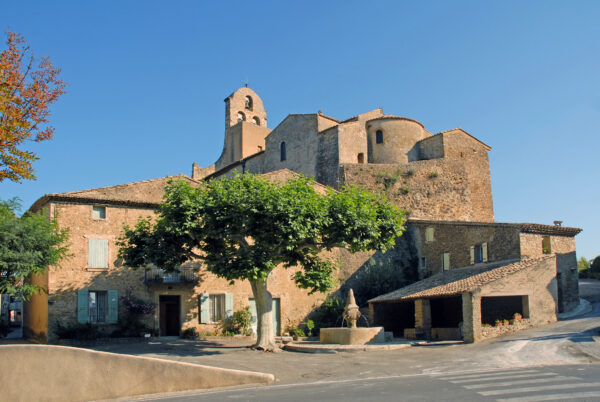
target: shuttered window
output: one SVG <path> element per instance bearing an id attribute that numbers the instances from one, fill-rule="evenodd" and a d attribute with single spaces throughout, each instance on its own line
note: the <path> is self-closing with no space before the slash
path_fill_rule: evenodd
<path id="1" fill-rule="evenodd" d="M 106 208 L 103 206 L 93 206 L 92 209 L 92 218 L 101 220 L 106 218 Z"/>
<path id="2" fill-rule="evenodd" d="M 201 294 L 199 299 L 200 317 L 200 323 L 215 323 L 223 320 L 233 318 L 233 294 L 227 294 Z"/>
<path id="3" fill-rule="evenodd" d="M 97 324 L 108 323 L 116 323 L 118 319 L 118 290 L 113 290 L 103 291 L 83 289 L 78 291 L 78 304 L 77 319 L 79 323 L 93 323 Z"/>
<path id="4" fill-rule="evenodd" d="M 445 253 L 442 254 L 442 268 L 444 271 L 450 269 L 450 253 L 445 252 Z"/>
<path id="5" fill-rule="evenodd" d="M 108 268 L 108 239 L 96 239 L 90 238 L 88 242 L 88 268 Z"/>
<path id="6" fill-rule="evenodd" d="M 432 227 L 427 227 L 425 230 L 425 241 L 428 242 L 433 242 L 434 240 L 434 228 Z"/>

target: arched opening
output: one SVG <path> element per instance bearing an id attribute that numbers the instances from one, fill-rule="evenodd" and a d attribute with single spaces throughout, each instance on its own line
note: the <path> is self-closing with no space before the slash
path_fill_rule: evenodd
<path id="1" fill-rule="evenodd" d="M 382 130 L 377 130 L 376 133 L 376 143 L 378 144 L 382 144 L 383 142 L 383 134 Z"/>
<path id="2" fill-rule="evenodd" d="M 252 119 L 254 123 L 255 124 L 259 126 L 260 126 L 260 119 L 256 116 L 254 117 L 252 118 L 254 119 Z"/>
<path id="3" fill-rule="evenodd" d="M 286 143 L 284 142 L 282 142 L 280 146 L 280 161 L 285 161 L 287 156 L 286 153 Z"/>
<path id="4" fill-rule="evenodd" d="M 359 153 L 357 157 L 359 165 L 360 164 L 364 164 L 364 155 L 363 153 Z"/>
<path id="5" fill-rule="evenodd" d="M 253 110 L 253 101 L 251 97 L 250 96 L 246 96 L 245 101 L 245 109 L 248 110 Z"/>
<path id="6" fill-rule="evenodd" d="M 237 116 L 237 120 L 238 122 L 245 121 L 246 119 L 245 114 L 242 112 L 238 112 Z"/>

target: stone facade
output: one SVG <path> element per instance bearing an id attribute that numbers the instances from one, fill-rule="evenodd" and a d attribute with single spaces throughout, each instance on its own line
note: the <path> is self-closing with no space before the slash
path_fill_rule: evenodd
<path id="1" fill-rule="evenodd" d="M 441 336 L 456 336 L 457 330 L 468 340 L 478 340 L 481 334 L 481 298 L 491 294 L 532 295 L 529 303 L 533 324 L 555 320 L 550 312 L 557 302 L 559 311 L 568 311 L 578 303 L 577 275 L 574 237 L 580 230 L 543 225 L 494 223 L 488 153 L 491 148 L 460 128 L 432 134 L 419 122 L 408 118 L 385 114 L 380 108 L 341 121 L 318 113 L 289 115 L 272 130 L 267 127 L 267 113 L 259 96 L 249 88 L 240 88 L 225 99 L 225 134 L 223 152 L 213 165 L 202 167 L 193 163 L 191 182 L 225 178 L 237 173 L 251 172 L 283 181 L 295 172 L 314 177 L 317 183 L 339 189 L 345 185 L 356 185 L 371 191 L 384 193 L 394 204 L 407 212 L 410 218 L 406 233 L 387 254 L 368 252 L 352 254 L 344 250 L 333 250 L 325 256 L 340 263 L 336 292 L 343 293 L 349 288 L 360 286 L 361 272 L 374 263 L 392 266 L 401 274 L 414 268 L 422 278 L 458 268 L 476 269 L 485 263 L 504 264 L 550 254 L 555 255 L 553 270 L 546 266 L 543 271 L 548 291 L 543 292 L 532 275 L 516 275 L 498 284 L 470 292 L 464 292 L 441 301 L 423 298 L 417 303 L 390 304 L 371 312 L 395 330 L 415 327 L 414 333 Z M 47 288 L 49 293 L 36 296 L 25 306 L 24 326 L 27 336 L 53 340 L 53 329 L 57 323 L 72 324 L 77 322 L 81 305 L 78 295 L 82 290 L 105 292 L 121 296 L 130 288 L 135 297 L 159 305 L 157 312 L 146 320 L 147 325 L 164 335 L 169 303 L 178 302 L 167 318 L 176 324 L 176 332 L 192 327 L 202 332 L 214 332 L 218 326 L 204 317 L 208 295 L 223 297 L 226 315 L 250 305 L 252 293 L 247 282 L 230 283 L 203 270 L 200 264 L 191 263 L 184 267 L 185 281 L 162 275 L 157 268 L 150 272 L 132 271 L 122 266 L 117 256 L 117 240 L 124 224 L 133 226 L 140 217 L 153 217 L 169 177 L 135 183 L 43 196 L 30 209 L 34 211 L 44 210 L 71 232 L 71 257 L 45 274 L 32 278 L 33 282 Z M 276 268 L 269 279 L 269 289 L 277 301 L 279 333 L 289 324 L 299 325 L 328 295 L 299 290 L 291 279 L 295 270 Z M 105 268 L 89 267 L 91 242 L 106 244 L 108 261 Z M 458 326 L 458 305 L 462 306 L 463 323 Z M 99 219 L 97 207 L 104 211 Z"/>

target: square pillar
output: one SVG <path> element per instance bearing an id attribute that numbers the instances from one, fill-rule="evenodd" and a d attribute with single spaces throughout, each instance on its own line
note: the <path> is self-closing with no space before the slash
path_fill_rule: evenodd
<path id="1" fill-rule="evenodd" d="M 479 292 L 470 293 L 466 292 L 462 294 L 463 324 L 463 338 L 465 342 L 473 343 L 481 340 L 481 296 Z"/>
<path id="2" fill-rule="evenodd" d="M 426 339 L 430 339 L 431 335 L 431 312 L 430 303 L 429 299 L 418 299 L 414 301 L 415 305 L 415 328 L 417 337 L 422 336 Z"/>

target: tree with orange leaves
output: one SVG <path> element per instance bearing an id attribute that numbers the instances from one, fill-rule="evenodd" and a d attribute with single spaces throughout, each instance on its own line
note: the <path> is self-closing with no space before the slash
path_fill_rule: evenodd
<path id="1" fill-rule="evenodd" d="M 49 108 L 64 92 L 65 83 L 59 79 L 60 69 L 55 68 L 47 57 L 42 57 L 36 67 L 34 57 L 24 38 L 19 33 L 7 32 L 7 48 L 0 53 L 0 182 L 5 179 L 20 182 L 24 179 L 35 179 L 33 172 L 32 162 L 39 159 L 35 153 L 22 149 L 24 142 L 29 140 L 39 142 L 52 138 L 54 130 L 48 123 L 48 118 L 50 114 Z"/>

